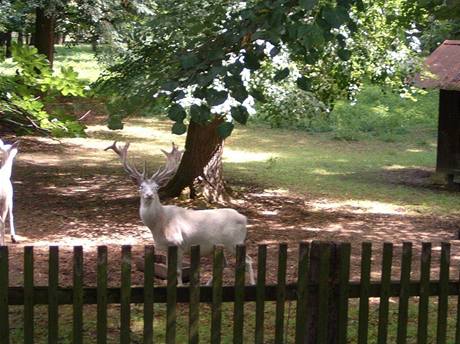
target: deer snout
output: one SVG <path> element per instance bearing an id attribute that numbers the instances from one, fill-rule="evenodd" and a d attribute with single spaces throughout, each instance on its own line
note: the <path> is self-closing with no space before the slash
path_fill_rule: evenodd
<path id="1" fill-rule="evenodd" d="M 144 194 L 144 198 L 148 199 L 152 199 L 154 197 L 154 193 L 152 192 L 145 192 Z"/>

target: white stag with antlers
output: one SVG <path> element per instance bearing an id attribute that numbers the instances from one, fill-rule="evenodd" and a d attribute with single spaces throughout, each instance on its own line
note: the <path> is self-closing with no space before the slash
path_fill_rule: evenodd
<path id="1" fill-rule="evenodd" d="M 178 246 L 178 283 L 182 285 L 182 261 L 184 252 L 189 252 L 192 245 L 200 245 L 200 251 L 202 255 L 208 255 L 212 253 L 215 245 L 222 245 L 233 254 L 235 254 L 236 245 L 243 244 L 247 234 L 247 218 L 233 209 L 192 210 L 170 205 L 163 206 L 160 202 L 158 192 L 176 173 L 181 159 L 182 153 L 173 142 L 172 152 L 161 151 L 167 156 L 166 164 L 158 170 L 150 178 L 146 174 L 145 164 L 141 174 L 134 165 L 128 161 L 128 155 L 129 142 L 122 147 L 118 147 L 116 140 L 107 150 L 111 149 L 119 156 L 124 169 L 139 188 L 140 198 L 140 216 L 142 221 L 151 230 L 156 246 L 164 250 L 170 245 Z M 251 257 L 246 256 L 246 265 L 251 284 L 255 283 Z"/>
<path id="2" fill-rule="evenodd" d="M 13 161 L 18 151 L 17 147 L 19 142 L 16 142 L 10 145 L 8 144 L 3 144 L 3 140 L 0 140 L 0 245 L 5 245 L 5 237 L 6 219 L 9 214 L 10 230 L 11 238 L 12 242 L 16 242 L 13 214 L 13 186 L 11 182 L 11 177 Z"/>

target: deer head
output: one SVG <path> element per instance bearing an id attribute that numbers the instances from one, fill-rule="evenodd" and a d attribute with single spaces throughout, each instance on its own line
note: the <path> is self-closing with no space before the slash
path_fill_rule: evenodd
<path id="1" fill-rule="evenodd" d="M 4 144 L 2 140 L 0 140 L 0 168 L 3 167 L 8 160 L 12 161 L 14 159 L 18 152 L 19 141 L 17 141 L 12 144 Z"/>
<path id="2" fill-rule="evenodd" d="M 126 143 L 123 147 L 119 147 L 116 141 L 104 150 L 113 150 L 119 157 L 124 169 L 133 181 L 139 188 L 140 196 L 145 199 L 153 199 L 154 197 L 158 197 L 158 190 L 166 184 L 176 173 L 180 163 L 183 151 L 179 150 L 177 145 L 173 143 L 171 152 L 160 150 L 166 155 L 166 161 L 165 165 L 159 168 L 152 176 L 148 177 L 146 168 L 146 164 L 144 161 L 144 167 L 142 173 L 129 161 L 127 156 L 130 143 Z"/>

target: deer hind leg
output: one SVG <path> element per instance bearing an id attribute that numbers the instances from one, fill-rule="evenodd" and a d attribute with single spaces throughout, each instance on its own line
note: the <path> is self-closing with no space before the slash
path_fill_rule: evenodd
<path id="1" fill-rule="evenodd" d="M 178 249 L 177 262 L 177 282 L 179 286 L 183 286 L 182 269 L 183 253 L 181 249 Z"/>
<path id="2" fill-rule="evenodd" d="M 5 224 L 2 218 L 0 218 L 0 245 L 5 245 Z"/>
<path id="3" fill-rule="evenodd" d="M 9 210 L 8 209 L 9 213 L 10 231 L 11 239 L 13 243 L 17 243 L 14 224 L 13 209 L 13 203 L 11 199 Z"/>

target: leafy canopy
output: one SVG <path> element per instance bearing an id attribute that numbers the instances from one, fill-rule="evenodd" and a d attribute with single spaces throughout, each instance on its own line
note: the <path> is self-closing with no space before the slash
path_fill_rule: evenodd
<path id="1" fill-rule="evenodd" d="M 410 62 L 417 52 L 417 33 L 429 20 L 430 13 L 441 13 L 447 5 L 438 1 L 420 0 L 416 2 L 409 0 L 310 0 L 208 1 L 186 0 L 160 1 L 146 2 L 144 6 L 150 6 L 151 12 L 143 15 L 141 23 L 130 35 L 130 39 L 120 63 L 113 65 L 100 83 L 101 89 L 112 93 L 114 104 L 132 105 L 131 109 L 120 111 L 113 116 L 112 127 L 120 127 L 123 116 L 157 99 L 162 106 L 169 103 L 168 117 L 175 122 L 171 130 L 178 135 L 186 132 L 188 119 L 201 124 L 211 121 L 216 117 L 226 117 L 217 130 L 222 137 L 230 136 L 234 121 L 245 123 L 248 117 L 247 105 L 251 99 L 264 100 L 264 90 L 248 80 L 258 74 L 267 63 L 273 66 L 268 83 L 277 84 L 292 78 L 298 87 L 311 93 L 330 108 L 338 97 L 346 95 L 353 97 L 363 80 L 368 79 L 402 89 L 404 77 L 415 68 Z M 284 56 L 289 61 L 283 65 L 275 62 Z"/>

